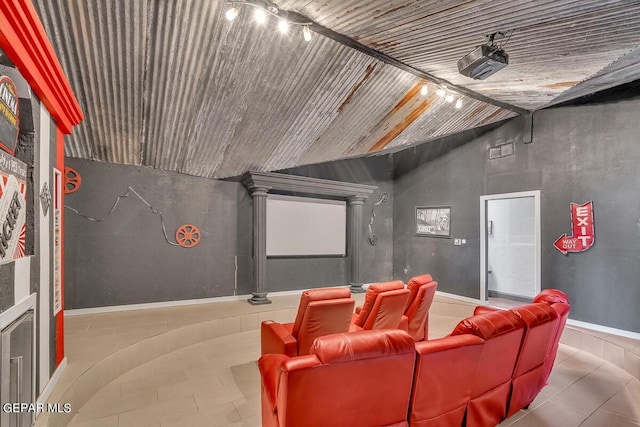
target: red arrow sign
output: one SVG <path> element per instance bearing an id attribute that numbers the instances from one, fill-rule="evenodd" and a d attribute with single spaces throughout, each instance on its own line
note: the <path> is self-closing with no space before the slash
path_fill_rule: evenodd
<path id="1" fill-rule="evenodd" d="M 570 252 L 582 252 L 588 249 L 593 245 L 595 238 L 594 232 L 593 209 L 593 202 L 589 202 L 582 205 L 571 203 L 571 212 L 573 235 L 568 237 L 565 233 L 554 242 L 554 246 L 565 255 Z"/>

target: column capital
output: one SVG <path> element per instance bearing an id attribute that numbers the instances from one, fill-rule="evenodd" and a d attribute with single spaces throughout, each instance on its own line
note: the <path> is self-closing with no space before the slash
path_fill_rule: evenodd
<path id="1" fill-rule="evenodd" d="M 267 197 L 268 193 L 271 188 L 269 187 L 253 187 L 250 189 L 252 197 Z"/>
<path id="2" fill-rule="evenodd" d="M 365 202 L 366 198 L 367 197 L 355 195 L 357 196 L 352 196 L 348 198 L 349 205 L 364 205 L 364 200 Z"/>

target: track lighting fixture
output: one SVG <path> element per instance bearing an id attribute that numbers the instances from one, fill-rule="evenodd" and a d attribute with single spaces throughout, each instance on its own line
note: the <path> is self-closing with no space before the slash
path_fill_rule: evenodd
<path id="1" fill-rule="evenodd" d="M 232 7 L 227 10 L 225 14 L 227 20 L 232 21 L 238 16 L 239 12 L 239 11 L 233 4 Z"/>
<path id="2" fill-rule="evenodd" d="M 254 19 L 259 26 L 267 22 L 268 15 L 279 17 L 277 27 L 280 32 L 286 34 L 291 26 L 302 26 L 302 31 L 303 39 L 308 42 L 312 39 L 311 28 L 314 22 L 300 22 L 289 20 L 289 12 L 285 10 L 280 10 L 277 5 L 271 2 L 263 2 L 243 0 L 238 0 L 227 3 L 229 7 L 225 12 L 225 16 L 228 21 L 232 21 L 236 19 L 240 13 L 238 5 L 255 7 L 254 14 Z"/>
<path id="3" fill-rule="evenodd" d="M 312 37 L 311 35 L 311 31 L 308 25 L 304 25 L 302 30 L 303 32 L 303 36 L 305 41 L 310 41 Z"/>
<path id="4" fill-rule="evenodd" d="M 267 16 L 265 10 L 260 8 L 256 8 L 254 13 L 254 17 L 255 21 L 259 24 L 262 24 L 266 22 Z"/>

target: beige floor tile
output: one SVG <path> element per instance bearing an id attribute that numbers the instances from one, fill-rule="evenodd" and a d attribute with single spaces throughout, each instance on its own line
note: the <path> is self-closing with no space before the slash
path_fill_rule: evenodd
<path id="1" fill-rule="evenodd" d="M 615 427 L 636 427 L 640 426 L 640 423 L 627 419 L 619 415 L 611 413 L 604 411 L 598 410 L 586 419 L 581 425 L 581 427 L 602 427 L 606 426 Z"/>
<path id="2" fill-rule="evenodd" d="M 173 400 L 181 397 L 192 396 L 199 394 L 205 394 L 215 392 L 223 387 L 223 383 L 217 375 L 210 375 L 187 381 L 173 383 L 168 385 L 162 386 L 157 389 L 158 397 L 160 402 Z"/>
<path id="3" fill-rule="evenodd" d="M 157 394 L 148 392 L 150 393 L 135 393 L 126 395 L 126 398 L 121 398 L 121 396 L 113 396 L 109 398 L 95 398 L 91 399 L 79 410 L 78 417 L 78 422 L 85 422 L 117 414 L 152 405 L 157 404 Z"/>
<path id="4" fill-rule="evenodd" d="M 636 422 L 640 422 L 640 381 L 633 379 L 627 385 L 606 402 L 600 409 L 623 416 Z"/>
<path id="5" fill-rule="evenodd" d="M 610 380 L 620 382 L 625 384 L 634 377 L 629 373 L 623 369 L 607 361 L 592 371 L 590 375 L 596 375 L 604 378 Z"/>
<path id="6" fill-rule="evenodd" d="M 69 364 L 53 394 L 58 397 L 97 361 L 116 351 L 139 346 L 146 354 L 159 356 L 124 374 L 102 388 L 82 407 L 70 426 L 95 427 L 111 426 L 118 427 L 134 426 L 173 427 L 260 426 L 260 381 L 256 362 L 260 355 L 260 322 L 267 319 L 283 322 L 294 321 L 300 296 L 275 297 L 272 305 L 256 307 L 241 301 L 94 315 L 67 317 L 67 353 Z M 590 417 L 584 426 L 593 427 L 604 419 L 607 427 L 617 426 L 614 421 L 639 423 L 640 381 L 630 378 L 630 374 L 586 352 L 561 344 L 550 381 L 527 411 L 521 411 L 499 425 L 522 427 L 573 426 Z M 471 314 L 474 306 L 437 296 L 430 317 L 429 337 L 433 338 L 448 335 L 458 322 Z M 586 339 L 583 331 L 575 329 L 567 334 L 570 338 L 604 357 L 621 358 L 620 348 L 640 348 L 637 341 L 594 334 Z M 626 358 L 626 364 L 636 370 L 636 358 Z M 353 295 L 361 306 L 365 294 Z M 141 340 L 152 337 L 147 348 Z M 179 327 L 180 331 L 166 332 Z"/>
<path id="7" fill-rule="evenodd" d="M 566 359 L 561 362 L 555 364 L 554 368 L 556 367 L 560 367 L 567 370 L 585 374 L 589 373 L 604 363 L 603 360 L 587 353 L 583 352 L 580 352 Z"/>
<path id="8" fill-rule="evenodd" d="M 75 424 L 69 424 L 75 427 L 114 427 L 118 426 L 118 414 L 84 422 L 80 421 L 77 421 L 78 417 L 74 417 L 76 420 Z"/>
<path id="9" fill-rule="evenodd" d="M 196 404 L 192 396 L 176 399 L 169 402 L 163 402 L 119 414 L 119 422 L 118 427 L 141 427 L 160 422 L 162 424 L 163 421 L 173 419 L 182 415 L 196 412 L 197 408 Z"/>
<path id="10" fill-rule="evenodd" d="M 208 407 L 224 403 L 232 402 L 245 397 L 245 396 L 239 387 L 235 384 L 221 386 L 215 390 L 204 393 L 198 393 L 194 395 L 198 408 L 204 409 Z"/>
<path id="11" fill-rule="evenodd" d="M 557 404 L 551 401 L 547 401 L 542 405 L 516 421 L 510 426 L 519 427 L 578 427 L 587 416 L 575 411 L 570 407 Z"/>
<path id="12" fill-rule="evenodd" d="M 261 421 L 261 417 L 259 416 L 252 416 L 254 417 L 244 418 L 237 422 L 230 423 L 225 425 L 225 427 L 260 427 L 262 426 Z"/>
<path id="13" fill-rule="evenodd" d="M 223 426 L 233 422 L 238 422 L 241 418 L 232 402 L 227 402 L 193 412 L 169 419 L 161 421 L 161 427 L 214 427 Z"/>
<path id="14" fill-rule="evenodd" d="M 551 399 L 552 402 L 570 408 L 574 411 L 585 415 L 589 415 L 596 410 L 605 402 L 623 388 L 624 385 L 619 382 L 606 380 L 604 378 L 593 375 L 588 375 L 567 388 Z"/>
<path id="15" fill-rule="evenodd" d="M 260 393 L 256 393 L 251 396 L 233 401 L 233 404 L 242 419 L 259 416 L 261 416 L 261 397 Z"/>

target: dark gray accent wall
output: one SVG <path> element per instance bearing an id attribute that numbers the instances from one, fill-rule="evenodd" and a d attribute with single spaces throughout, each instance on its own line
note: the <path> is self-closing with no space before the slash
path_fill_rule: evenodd
<path id="1" fill-rule="evenodd" d="M 12 307 L 15 303 L 15 282 L 14 284 L 15 276 L 15 265 L 13 261 L 2 265 L 0 265 L 0 313 Z"/>
<path id="2" fill-rule="evenodd" d="M 361 252 L 361 271 L 363 282 L 369 283 L 393 279 L 393 206 L 394 200 L 393 177 L 393 161 L 388 155 L 379 157 L 359 158 L 287 169 L 279 172 L 303 176 L 377 186 L 378 188 L 365 202 L 363 209 Z M 348 258 L 311 258 L 303 260 L 297 259 L 269 259 L 267 273 L 270 290 L 299 289 L 348 284 L 349 268 Z M 378 202 L 384 192 L 389 194 L 388 201 L 375 207 L 375 216 L 373 224 L 373 230 L 377 238 L 376 246 L 370 245 L 368 239 L 369 234 L 368 229 L 373 212 L 373 205 Z"/>
<path id="3" fill-rule="evenodd" d="M 640 333 L 640 318 L 637 314 L 637 303 L 640 299 L 640 200 L 637 190 L 640 186 L 640 151 L 636 148 L 640 129 L 640 100 L 546 110 L 534 113 L 533 143 L 522 143 L 524 124 L 521 119 L 515 119 L 495 130 L 463 145 L 455 144 L 457 136 L 395 154 L 394 257 L 394 277 L 405 280 L 422 272 L 432 273 L 439 283 L 439 290 L 475 298 L 479 298 L 479 220 L 481 195 L 541 189 L 542 231 L 542 288 L 554 287 L 569 293 L 572 305 L 571 318 L 583 321 Z M 570 202 L 583 203 L 594 201 L 595 245 L 586 252 L 563 255 L 552 244 L 563 233 L 571 234 Z M 452 237 L 467 238 L 467 246 L 454 246 L 452 240 L 414 236 L 415 205 L 452 205 Z M 488 148 L 509 141 L 515 142 L 515 155 L 493 160 L 488 159 Z M 437 151 L 445 154 L 439 157 L 432 154 Z M 447 152 L 449 141 L 454 148 Z"/>
<path id="4" fill-rule="evenodd" d="M 168 244 L 163 236 L 160 215 L 155 215 L 134 193 L 122 199 L 114 211 L 105 221 L 98 223 L 90 221 L 65 208 L 65 302 L 68 309 L 202 298 L 233 295 L 235 286 L 238 225 L 238 197 L 240 190 L 245 191 L 239 183 L 211 180 L 147 168 L 117 165 L 67 158 L 66 164 L 76 169 L 82 177 L 82 185 L 77 192 L 66 195 L 65 204 L 88 216 L 100 218 L 107 214 L 120 194 L 126 193 L 129 185 L 157 210 L 163 212 L 169 241 L 175 242 L 175 231 L 181 224 L 194 224 L 201 230 L 202 236 L 198 245 L 188 249 Z M 241 261 L 238 268 L 247 269 L 246 262 Z M 237 276 L 251 275 L 245 271 L 239 272 Z"/>

